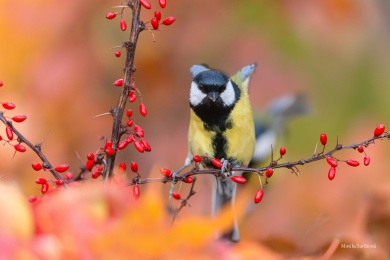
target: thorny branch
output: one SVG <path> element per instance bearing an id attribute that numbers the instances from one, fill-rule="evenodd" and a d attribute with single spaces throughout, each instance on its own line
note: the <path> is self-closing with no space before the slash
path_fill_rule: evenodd
<path id="1" fill-rule="evenodd" d="M 132 22 L 130 35 L 129 40 L 123 43 L 123 47 L 125 47 L 127 52 L 126 56 L 126 60 L 124 70 L 124 79 L 123 77 L 124 86 L 120 95 L 117 106 L 112 109 L 111 113 L 113 117 L 113 121 L 111 139 L 114 148 L 116 148 L 118 144 L 123 133 L 122 128 L 122 119 L 128 96 L 129 92 L 132 88 L 132 81 L 135 70 L 134 64 L 135 52 L 138 39 L 139 33 L 145 29 L 145 25 L 140 19 L 141 6 L 140 1 L 136 0 L 129 0 L 128 5 L 132 11 Z M 116 153 L 112 155 L 106 155 L 106 160 L 107 164 L 103 175 L 106 180 L 112 177 L 116 157 Z"/>
<path id="2" fill-rule="evenodd" d="M 0 111 L 0 121 L 2 121 L 5 125 L 10 127 L 12 131 L 17 137 L 17 141 L 20 143 L 24 143 L 34 151 L 39 157 L 42 161 L 43 163 L 42 165 L 44 169 L 50 171 L 54 177 L 58 180 L 64 180 L 61 176 L 54 168 L 44 154 L 41 149 L 42 144 L 35 144 L 35 145 L 31 142 L 25 137 L 13 126 L 12 122 L 8 120 L 4 117 L 4 113 Z M 63 185 L 66 185 L 65 181 Z"/>
<path id="3" fill-rule="evenodd" d="M 334 154 L 340 151 L 350 149 L 356 149 L 360 145 L 364 147 L 368 147 L 369 145 L 374 144 L 375 140 L 390 139 L 390 133 L 386 132 L 379 136 L 372 137 L 359 143 L 356 143 L 344 146 L 340 144 L 336 144 L 335 148 L 325 153 L 324 152 L 316 153 L 310 157 L 306 159 L 302 159 L 297 161 L 284 163 L 280 164 L 276 161 L 271 161 L 271 163 L 267 166 L 259 168 L 239 167 L 232 167 L 230 171 L 245 172 L 252 172 L 257 174 L 264 177 L 264 172 L 269 168 L 275 169 L 280 168 L 285 168 L 289 169 L 294 173 L 298 175 L 299 171 L 297 166 L 303 166 L 303 165 L 325 159 L 326 157 L 330 157 Z M 175 181 L 184 181 L 188 176 L 205 175 L 213 175 L 216 177 L 221 177 L 223 174 L 220 169 L 209 169 L 199 170 L 198 167 L 195 167 L 190 170 L 184 173 L 177 175 L 174 180 L 174 177 L 154 178 L 148 178 L 140 179 L 138 176 L 131 181 L 129 185 L 141 184 L 145 184 L 153 182 L 163 182 L 163 183 Z"/>

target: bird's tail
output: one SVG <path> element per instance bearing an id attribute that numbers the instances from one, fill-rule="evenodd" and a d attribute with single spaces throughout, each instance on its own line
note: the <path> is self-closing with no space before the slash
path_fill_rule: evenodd
<path id="1" fill-rule="evenodd" d="M 290 118 L 303 115 L 310 113 L 311 109 L 306 96 L 302 94 L 296 94 L 294 95 L 289 95 L 283 96 L 273 101 L 269 107 L 267 112 L 269 116 L 272 120 L 274 125 L 277 125 L 279 128 L 281 124 L 284 126 Z"/>
<path id="2" fill-rule="evenodd" d="M 226 178 L 219 177 L 215 179 L 214 184 L 212 195 L 212 213 L 213 217 L 223 206 L 231 204 L 231 207 L 234 207 L 235 200 L 236 194 L 237 184 L 230 179 Z M 221 235 L 222 238 L 229 240 L 233 242 L 238 242 L 240 239 L 238 224 L 237 220 L 234 214 L 234 222 L 233 226 L 231 230 Z"/>

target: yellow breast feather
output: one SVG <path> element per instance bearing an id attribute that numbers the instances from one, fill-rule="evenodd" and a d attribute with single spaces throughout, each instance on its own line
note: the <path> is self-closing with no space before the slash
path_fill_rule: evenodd
<path id="1" fill-rule="evenodd" d="M 215 135 L 215 133 L 211 131 L 205 131 L 203 122 L 194 112 L 191 108 L 190 115 L 190 125 L 188 135 L 188 144 L 190 156 L 197 155 L 202 155 L 200 156 L 206 155 L 213 156 L 213 152 L 212 143 L 211 143 Z"/>
<path id="2" fill-rule="evenodd" d="M 228 150 L 227 154 L 231 157 L 236 158 L 238 163 L 248 165 L 252 157 L 254 151 L 255 143 L 255 134 L 252 110 L 250 102 L 248 93 L 246 89 L 242 89 L 241 96 L 240 100 L 237 103 L 230 116 L 234 125 L 231 129 L 227 129 L 225 135 L 228 142 Z"/>

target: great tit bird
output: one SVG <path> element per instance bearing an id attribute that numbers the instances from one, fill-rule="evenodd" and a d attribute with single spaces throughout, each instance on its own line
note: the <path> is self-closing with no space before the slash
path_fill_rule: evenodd
<path id="1" fill-rule="evenodd" d="M 255 129 L 256 141 L 255 150 L 249 167 L 256 168 L 261 167 L 263 163 L 269 163 L 271 159 L 270 157 L 271 153 L 271 146 L 275 149 L 277 144 L 284 135 L 286 131 L 286 126 L 292 118 L 308 114 L 311 110 L 311 109 L 306 97 L 302 94 L 294 94 L 290 95 L 286 95 L 273 100 L 269 106 L 264 116 L 260 117 L 255 116 Z"/>
<path id="2" fill-rule="evenodd" d="M 255 129 L 248 89 L 249 80 L 255 68 L 255 63 L 244 67 L 230 78 L 222 72 L 210 69 L 202 65 L 193 65 L 190 70 L 193 78 L 191 85 L 189 98 L 190 108 L 190 122 L 188 134 L 188 153 L 185 165 L 191 164 L 194 155 L 206 156 L 226 160 L 232 167 L 237 166 L 248 165 L 251 160 L 255 146 Z M 234 203 L 236 192 L 236 184 L 226 176 L 218 177 L 214 185 L 212 195 L 212 213 L 215 214 L 218 209 L 229 202 Z M 235 242 L 239 240 L 239 233 L 237 221 L 235 221 L 232 231 L 222 236 Z M 210 168 L 215 168 L 209 159 L 202 160 L 203 167 Z M 242 173 L 229 173 L 236 175 Z"/>

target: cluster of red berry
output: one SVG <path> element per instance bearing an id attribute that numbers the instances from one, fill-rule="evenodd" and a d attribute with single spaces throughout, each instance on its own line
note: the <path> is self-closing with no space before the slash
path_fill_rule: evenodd
<path id="1" fill-rule="evenodd" d="M 16 139 L 17 143 L 15 144 L 11 144 L 14 139 L 14 133 L 12 129 L 12 121 L 18 123 L 20 123 L 26 120 L 28 118 L 24 115 L 18 115 L 11 117 L 4 117 L 3 113 L 1 113 L 1 115 L 4 119 L 6 126 L 5 132 L 8 140 L 5 140 L 6 142 L 14 147 L 15 151 L 20 152 L 24 152 L 26 151 L 26 147 L 17 140 Z M 16 107 L 14 103 L 10 102 L 1 102 L 3 108 L 7 110 L 12 110 Z M 0 134 L 0 141 L 4 139 L 2 137 Z M 3 82 L 0 82 L 0 86 L 3 86 Z M 11 121 L 8 120 L 10 119 Z"/>
<path id="2" fill-rule="evenodd" d="M 344 162 L 348 165 L 354 167 L 356 167 L 360 165 L 359 161 L 351 159 L 343 160 L 338 159 L 332 156 L 326 156 L 326 162 L 331 166 L 328 172 L 328 178 L 329 180 L 333 180 L 335 178 L 336 174 L 336 167 L 338 166 L 338 162 L 340 161 Z M 363 163 L 366 167 L 367 166 L 369 165 L 371 160 L 370 156 L 366 154 L 365 150 L 363 145 L 359 144 L 354 148 L 360 153 L 364 153 Z M 384 124 L 380 124 L 375 128 L 373 136 L 375 137 L 379 137 L 385 132 L 385 128 Z M 327 135 L 324 133 L 320 135 L 320 141 L 323 146 L 324 150 L 327 143 Z M 364 145 L 368 147 L 368 143 Z"/>
<path id="3" fill-rule="evenodd" d="M 26 144 L 34 149 L 38 149 L 23 138 L 21 134 L 14 128 L 13 123 L 19 123 L 23 122 L 27 119 L 27 115 L 17 115 L 10 117 L 4 115 L 5 112 L 0 112 L 0 120 L 4 123 L 5 127 L 5 132 L 8 140 L 4 140 L 0 134 L 0 141 L 4 141 L 8 144 L 13 146 L 16 152 L 24 153 L 27 149 Z M 49 170 L 54 171 L 57 173 L 61 173 L 65 172 L 69 169 L 69 165 L 63 164 L 53 167 L 49 163 L 44 163 L 32 162 L 32 168 L 36 171 L 45 170 Z M 49 191 L 49 181 L 42 177 L 38 177 L 35 182 L 41 185 L 41 190 L 42 194 L 46 194 Z M 12 102 L 1 102 L 3 108 L 7 110 L 12 110 L 16 108 L 16 105 Z M 56 186 L 61 186 L 65 183 L 63 179 L 60 178 L 52 181 Z M 66 179 L 70 179 L 74 176 L 70 173 L 66 173 Z M 36 201 L 36 196 L 30 197 L 30 201 Z M 0 81 L 0 87 L 3 87 L 3 82 Z M 14 144 L 12 143 L 17 142 Z"/>
<path id="4" fill-rule="evenodd" d="M 263 186 L 261 180 L 260 175 L 259 175 L 260 187 L 255 194 L 254 199 L 254 201 L 257 205 L 257 203 L 261 202 L 262 199 L 264 194 Z M 239 184 L 244 184 L 246 183 L 246 179 L 243 176 L 237 175 L 231 177 L 232 181 L 233 181 Z M 276 165 L 276 162 L 283 158 L 287 151 L 285 147 L 281 147 L 279 150 L 279 154 L 280 154 L 279 158 L 275 161 L 272 160 L 271 164 L 270 165 Z M 266 179 L 266 180 L 272 177 L 274 172 L 273 168 L 270 166 L 265 170 L 264 174 Z"/>
<path id="5" fill-rule="evenodd" d="M 210 158 L 207 156 L 194 155 L 192 159 L 195 164 L 195 167 L 198 168 L 198 165 L 206 158 L 211 161 L 211 162 L 216 168 L 220 169 L 223 167 L 223 163 L 221 159 L 215 158 Z M 256 193 L 253 201 L 257 204 L 262 200 L 264 192 L 263 189 L 261 180 L 259 177 L 260 183 L 260 189 Z M 238 184 L 245 184 L 247 180 L 243 176 L 239 175 L 233 175 L 230 179 Z M 161 168 L 160 173 L 167 178 L 172 178 L 172 171 L 166 168 Z M 273 174 L 274 170 L 270 167 L 265 170 L 264 174 L 266 178 L 270 178 Z M 275 162 L 279 161 L 285 155 L 287 151 L 285 147 L 279 148 L 280 156 Z M 186 178 L 182 181 L 185 183 L 192 183 L 194 179 L 190 176 L 186 176 Z M 181 197 L 180 193 L 176 192 L 172 192 L 172 197 L 179 200 Z"/>
<path id="6" fill-rule="evenodd" d="M 162 16 L 161 12 L 157 10 L 157 11 L 154 12 L 154 15 L 152 19 L 151 17 L 150 23 L 152 26 L 153 30 L 158 30 L 161 24 L 167 26 L 171 25 L 176 19 L 172 16 L 167 17 L 162 20 Z M 126 20 L 122 18 L 122 14 L 123 14 L 124 9 L 123 7 L 121 12 L 110 12 L 106 14 L 106 18 L 110 20 L 114 19 L 119 14 L 121 15 L 120 24 L 120 29 L 124 32 L 127 28 L 127 24 Z M 140 4 L 146 9 L 151 9 L 152 7 L 151 3 L 147 0 L 140 0 Z M 159 5 L 162 9 L 166 7 L 166 1 L 164 0 L 159 0 Z"/>
<path id="7" fill-rule="evenodd" d="M 103 163 L 104 156 L 114 156 L 117 151 L 122 151 L 132 142 L 136 150 L 141 153 L 151 151 L 151 147 L 145 137 L 144 131 L 141 126 L 134 124 L 133 116 L 133 109 L 127 109 L 126 113 L 127 119 L 126 123 L 123 127 L 127 128 L 124 134 L 125 138 L 116 145 L 110 141 L 106 141 L 103 147 L 99 148 L 96 152 L 87 154 L 87 156 L 83 171 L 87 171 L 91 172 L 91 177 L 95 179 L 104 174 L 105 167 Z M 51 181 L 39 176 L 35 182 L 40 185 L 42 194 L 46 194 L 49 190 L 49 183 L 52 182 L 57 186 L 62 186 L 73 181 L 74 177 L 71 172 L 67 172 L 70 166 L 66 164 L 61 164 L 53 168 L 48 161 L 42 160 L 42 163 L 38 162 L 33 162 L 32 167 L 35 171 L 48 170 L 55 173 L 56 180 Z M 13 126 L 12 122 L 20 123 L 28 118 L 24 115 L 18 115 L 11 117 L 5 117 L 4 112 L 0 112 L 0 118 L 6 126 L 5 132 L 8 140 L 4 140 L 0 134 L 0 139 L 13 146 L 16 152 L 25 152 L 26 148 L 25 143 L 35 151 L 33 146 L 26 140 L 19 134 Z M 168 26 L 172 24 L 176 19 L 172 16 L 162 19 L 161 11 L 156 10 L 150 22 L 153 29 L 157 30 L 161 24 Z M 120 27 L 123 32 L 127 29 L 127 21 L 122 17 L 126 6 L 119 6 L 123 9 L 119 12 L 110 12 L 105 15 L 107 19 L 112 20 L 119 14 L 121 18 L 120 21 Z M 128 93 L 128 102 L 133 103 L 141 96 L 140 92 L 135 86 L 133 82 Z M 146 117 L 148 112 L 146 106 L 141 100 L 139 107 L 139 112 L 141 116 Z M 7 110 L 13 110 L 16 106 L 11 102 L 1 102 L 3 108 Z M 139 3 L 144 9 L 151 9 L 152 6 L 148 0 L 140 0 Z M 123 78 L 113 81 L 113 85 L 117 87 L 121 87 L 125 84 Z M 138 166 L 136 162 L 131 162 L 130 167 L 132 171 L 136 173 L 140 177 L 138 170 Z M 139 185 L 135 185 L 134 190 L 134 194 L 137 199 L 140 194 Z M 126 164 L 121 162 L 117 168 L 121 171 L 126 171 Z M 166 8 L 166 0 L 158 0 L 160 8 Z M 121 51 L 116 51 L 114 56 L 121 57 Z M 31 202 L 36 201 L 36 197 L 32 196 L 30 199 Z M 62 178 L 58 173 L 64 173 L 66 177 Z M 0 81 L 0 88 L 4 83 Z M 17 133 L 17 139 L 13 136 Z M 127 4 L 135 4 L 129 2 Z M 140 22 L 144 25 L 148 24 Z"/>

